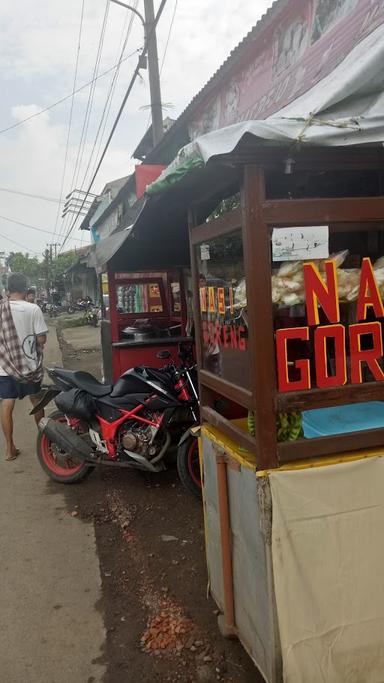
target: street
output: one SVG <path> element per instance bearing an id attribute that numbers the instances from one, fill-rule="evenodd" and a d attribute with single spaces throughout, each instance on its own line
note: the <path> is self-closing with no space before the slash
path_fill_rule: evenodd
<path id="1" fill-rule="evenodd" d="M 0 528 L 2 547 L 0 562 L 3 580 L 0 595 L 0 658 L 1 680 L 10 683 L 132 683 L 140 678 L 145 683 L 156 681 L 225 681 L 229 683 L 258 683 L 258 675 L 253 665 L 237 642 L 225 641 L 218 632 L 216 606 L 207 595 L 202 506 L 181 488 L 173 469 L 155 478 L 128 471 L 98 471 L 79 486 L 65 487 L 51 482 L 42 471 L 35 456 L 35 424 L 28 414 L 29 404 L 25 401 L 17 405 L 15 420 L 16 443 L 21 450 L 19 458 L 12 463 L 1 462 L 0 495 L 2 510 Z M 65 365 L 84 368 L 84 352 L 76 348 L 77 330 L 65 330 L 66 340 L 63 344 Z M 61 355 L 56 336 L 56 327 L 51 327 L 45 357 L 45 365 L 61 364 Z M 166 645 L 163 652 L 147 646 L 143 638 L 157 629 Z M 89 369 L 98 372 L 100 354 L 88 347 L 86 358 Z M 176 647 L 171 632 L 173 627 L 184 629 L 183 644 Z M 97 332 L 89 328 L 89 343 L 97 339 Z M 74 347 L 67 341 L 73 337 Z"/>
<path id="2" fill-rule="evenodd" d="M 105 669 L 103 662 L 103 650 L 105 638 L 103 620 L 98 605 L 101 597 L 99 563 L 96 551 L 94 530 L 92 523 L 81 523 L 68 511 L 63 489 L 53 485 L 42 473 L 35 455 L 36 428 L 32 417 L 28 416 L 29 402 L 18 403 L 15 413 L 15 440 L 22 453 L 15 462 L 0 461 L 0 537 L 1 541 L 0 570 L 2 578 L 0 590 L 0 660 L 1 680 L 8 683 L 42 683 L 95 683 L 102 680 Z M 61 362 L 54 330 L 49 337 L 46 354 L 46 364 Z"/>

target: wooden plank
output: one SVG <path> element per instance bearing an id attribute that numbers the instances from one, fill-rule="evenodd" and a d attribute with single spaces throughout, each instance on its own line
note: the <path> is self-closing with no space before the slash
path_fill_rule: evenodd
<path id="1" fill-rule="evenodd" d="M 247 145 L 231 154 L 216 157 L 216 162 L 232 163 L 236 165 L 247 164 L 256 164 L 268 169 L 284 171 L 285 160 L 292 157 L 295 162 L 294 171 L 308 170 L 313 172 L 321 170 L 327 171 L 332 170 L 382 170 L 384 165 L 384 149 L 343 148 L 331 149 L 315 148 L 296 150 L 280 148 L 276 149 L 270 147 L 267 149 L 255 146 L 252 150 L 248 140 Z"/>
<path id="2" fill-rule="evenodd" d="M 256 442 L 258 457 L 258 466 L 263 469 L 277 467 L 275 401 L 276 389 L 272 298 L 271 287 L 271 251 L 269 230 L 263 219 L 262 204 L 265 198 L 264 171 L 256 166 L 247 166 L 244 170 L 244 178 L 242 190 L 243 239 L 244 262 L 247 287 L 247 307 L 249 335 L 250 372 L 253 397 L 253 409 L 255 414 Z"/>
<path id="3" fill-rule="evenodd" d="M 240 207 L 239 207 L 207 223 L 204 223 L 194 227 L 191 234 L 191 244 L 195 245 L 207 240 L 232 232 L 241 228 L 242 217 Z"/>
<path id="4" fill-rule="evenodd" d="M 306 410 L 353 403 L 372 401 L 382 401 L 384 398 L 384 384 L 380 382 L 369 382 L 362 384 L 352 384 L 330 389 L 313 389 L 308 391 L 290 392 L 277 395 L 277 407 L 278 411 L 287 412 L 297 410 Z"/>
<path id="5" fill-rule="evenodd" d="M 236 385 L 229 381 L 214 375 L 205 370 L 201 369 L 199 371 L 199 380 L 201 385 L 209 388 L 210 389 L 243 406 L 251 409 L 253 406 L 252 392 Z"/>
<path id="6" fill-rule="evenodd" d="M 383 446 L 384 453 L 384 428 L 354 432 L 331 436 L 309 439 L 300 439 L 299 441 L 282 443 L 278 444 L 278 455 L 279 463 L 282 464 L 297 460 L 303 460 L 316 457 L 341 454 L 345 452 L 357 451 L 370 448 Z"/>
<path id="7" fill-rule="evenodd" d="M 200 310 L 199 291 L 199 275 L 195 248 L 192 243 L 192 235 L 196 222 L 196 218 L 194 210 L 190 209 L 188 213 L 188 224 L 189 228 L 190 250 L 191 272 L 192 279 L 194 324 L 195 328 L 196 359 L 199 368 L 202 366 L 202 335 Z"/>
<path id="8" fill-rule="evenodd" d="M 380 221 L 384 220 L 384 197 L 378 197 L 319 199 L 283 200 L 264 201 L 262 205 L 263 218 L 270 226 L 277 227 L 324 224 L 328 224 L 332 222 L 355 222 Z"/>
<path id="9" fill-rule="evenodd" d="M 206 422 L 220 430 L 225 435 L 241 447 L 253 453 L 257 452 L 257 449 L 255 441 L 251 436 L 235 425 L 226 419 L 210 407 L 202 406 L 201 410 L 202 422 L 206 421 Z"/>

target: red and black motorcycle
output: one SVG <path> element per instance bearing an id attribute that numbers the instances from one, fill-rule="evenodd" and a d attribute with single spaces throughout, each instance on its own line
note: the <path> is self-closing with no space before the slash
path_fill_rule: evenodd
<path id="1" fill-rule="evenodd" d="M 74 483 L 84 478 L 97 466 L 114 466 L 139 469 L 155 473 L 166 469 L 167 459 L 172 459 L 172 446 L 177 446 L 176 458 L 178 471 L 181 481 L 188 490 L 196 495 L 201 494 L 201 483 L 197 439 L 191 429 L 199 424 L 199 405 L 196 387 L 196 371 L 191 350 L 180 347 L 181 364 L 177 367 L 172 361 L 160 369 L 143 366 L 133 368 L 124 373 L 114 385 L 102 385 L 90 373 L 56 368 L 48 370 L 48 374 L 55 384 L 47 388 L 44 395 L 32 414 L 43 408 L 54 398 L 58 411 L 40 421 L 37 448 L 38 458 L 43 469 L 53 480 L 64 483 Z M 167 350 L 158 353 L 160 359 L 170 359 L 170 354 Z"/>

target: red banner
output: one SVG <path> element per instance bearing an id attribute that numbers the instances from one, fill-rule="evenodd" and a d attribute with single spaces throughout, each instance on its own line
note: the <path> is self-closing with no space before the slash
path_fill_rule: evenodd
<path id="1" fill-rule="evenodd" d="M 359 42 L 368 35 L 384 21 L 384 0 L 291 0 L 276 10 L 270 21 L 264 20 L 265 28 L 250 45 L 242 61 L 231 74 L 226 77 L 213 95 L 209 96 L 196 113 L 190 125 L 191 138 L 241 121 L 263 119 L 278 111 L 303 94 L 334 70 Z"/>
<path id="2" fill-rule="evenodd" d="M 141 164 L 135 166 L 136 184 L 136 194 L 138 199 L 145 193 L 146 187 L 157 179 L 166 166 L 162 165 L 151 165 Z"/>

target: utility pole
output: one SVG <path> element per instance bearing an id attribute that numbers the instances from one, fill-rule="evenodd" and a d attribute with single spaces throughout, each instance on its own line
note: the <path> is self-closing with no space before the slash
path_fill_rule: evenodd
<path id="1" fill-rule="evenodd" d="M 144 0 L 145 18 L 145 27 L 146 37 L 149 38 L 148 43 L 148 62 L 149 80 L 151 100 L 152 127 L 153 141 L 155 147 L 163 136 L 163 120 L 160 81 L 159 68 L 155 22 L 154 4 L 153 0 Z"/>

